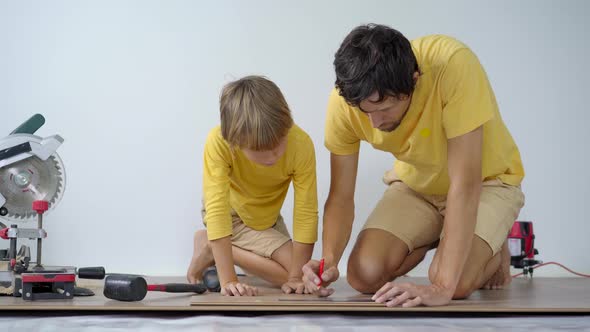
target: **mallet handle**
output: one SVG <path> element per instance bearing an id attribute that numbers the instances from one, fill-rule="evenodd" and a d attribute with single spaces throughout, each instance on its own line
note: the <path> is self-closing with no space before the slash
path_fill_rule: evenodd
<path id="1" fill-rule="evenodd" d="M 194 284 L 172 283 L 166 284 L 148 284 L 147 288 L 149 292 L 150 291 L 156 291 L 174 293 L 181 293 L 192 292 L 200 294 L 205 292 L 208 289 L 202 284 Z"/>

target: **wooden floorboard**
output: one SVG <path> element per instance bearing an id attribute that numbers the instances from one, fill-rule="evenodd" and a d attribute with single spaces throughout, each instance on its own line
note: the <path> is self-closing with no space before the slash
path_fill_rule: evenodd
<path id="1" fill-rule="evenodd" d="M 337 292 L 329 299 L 319 299 L 310 295 L 283 295 L 278 288 L 271 288 L 260 280 L 248 278 L 247 281 L 259 287 L 260 296 L 251 298 L 245 297 L 224 297 L 216 293 L 207 293 L 200 295 L 151 292 L 141 302 L 123 302 L 107 299 L 102 294 L 102 284 L 97 281 L 80 281 L 79 285 L 89 287 L 95 291 L 97 295 L 90 297 L 77 297 L 71 300 L 43 300 L 28 302 L 9 296 L 0 296 L 0 311 L 172 311 L 183 312 L 187 311 L 202 312 L 327 312 L 388 312 L 405 311 L 409 312 L 486 313 L 590 313 L 590 279 L 578 278 L 551 278 L 515 279 L 508 289 L 478 291 L 466 300 L 452 301 L 450 305 L 439 307 L 389 308 L 368 301 L 369 296 L 358 294 L 341 279 L 334 286 Z M 176 278 L 147 278 L 151 282 L 184 282 L 182 277 Z M 426 278 L 404 278 L 403 281 L 426 283 Z"/>

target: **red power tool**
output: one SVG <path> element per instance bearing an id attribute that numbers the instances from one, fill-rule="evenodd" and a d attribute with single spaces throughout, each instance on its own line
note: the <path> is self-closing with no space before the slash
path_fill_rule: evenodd
<path id="1" fill-rule="evenodd" d="M 515 221 L 508 236 L 508 245 L 511 256 L 511 265 L 516 268 L 522 268 L 525 277 L 529 274 L 533 277 L 533 266 L 534 266 L 543 262 L 535 259 L 535 255 L 538 255 L 538 250 L 534 248 L 534 244 L 535 236 L 533 230 L 533 225 L 531 221 Z"/>

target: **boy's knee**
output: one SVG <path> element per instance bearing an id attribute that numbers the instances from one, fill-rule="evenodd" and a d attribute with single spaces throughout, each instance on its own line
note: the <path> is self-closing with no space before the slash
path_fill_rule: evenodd
<path id="1" fill-rule="evenodd" d="M 207 231 L 203 229 L 195 232 L 194 237 L 194 241 L 195 245 L 208 245 L 209 240 L 208 242 Z"/>

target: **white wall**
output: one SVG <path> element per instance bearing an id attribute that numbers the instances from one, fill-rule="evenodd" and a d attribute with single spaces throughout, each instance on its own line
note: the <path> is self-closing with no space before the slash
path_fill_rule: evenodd
<path id="1" fill-rule="evenodd" d="M 218 95 L 223 83 L 247 74 L 265 74 L 281 86 L 298 122 L 313 138 L 317 152 L 320 207 L 327 196 L 329 181 L 329 156 L 322 143 L 326 100 L 334 80 L 332 57 L 343 37 L 357 24 L 375 22 L 391 25 L 411 38 L 434 33 L 450 34 L 466 42 L 479 56 L 491 79 L 505 120 L 521 150 L 527 173 L 524 189 L 528 199 L 520 219 L 533 220 L 541 259 L 559 261 L 577 270 L 590 272 L 590 227 L 586 207 L 590 181 L 586 143 L 590 138 L 588 109 L 590 43 L 588 39 L 590 3 L 583 1 L 311 1 L 69 1 L 0 1 L 0 133 L 6 134 L 35 112 L 44 114 L 48 122 L 38 133 L 42 135 L 61 134 L 66 142 L 58 151 L 66 165 L 68 181 L 63 202 L 45 219 L 49 236 L 44 245 L 44 258 L 48 264 L 105 265 L 109 271 L 164 275 L 183 275 L 191 256 L 193 231 L 202 227 L 199 214 L 201 193 L 202 147 L 208 130 L 218 123 Z M 394 158 L 363 145 L 359 170 L 354 237 L 384 189 L 379 178 L 390 167 Z M 537 275 L 569 275 L 561 270 L 549 267 L 538 270 Z M 290 221 L 292 203 L 290 195 L 282 212 Z M 412 274 L 424 276 L 428 265 L 423 263 Z M 344 273 L 346 264 L 344 259 L 340 266 Z"/>

